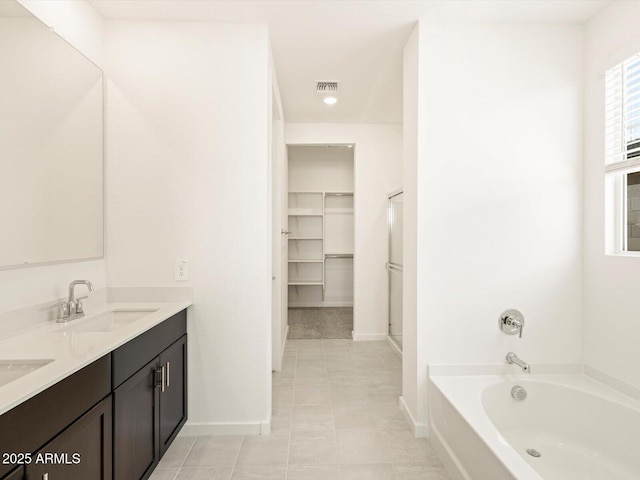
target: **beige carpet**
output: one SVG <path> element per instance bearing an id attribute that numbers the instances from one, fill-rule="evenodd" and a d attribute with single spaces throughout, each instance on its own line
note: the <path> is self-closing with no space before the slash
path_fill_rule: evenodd
<path id="1" fill-rule="evenodd" d="M 324 307 L 320 308 L 289 308 L 288 313 L 289 332 L 288 339 L 351 339 L 353 327 L 353 308 L 349 307 Z"/>

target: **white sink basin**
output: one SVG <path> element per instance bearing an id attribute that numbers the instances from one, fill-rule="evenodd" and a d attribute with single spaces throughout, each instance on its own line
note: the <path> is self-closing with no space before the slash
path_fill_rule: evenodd
<path id="1" fill-rule="evenodd" d="M 66 326 L 55 331 L 58 332 L 74 332 L 78 333 L 83 332 L 87 333 L 104 332 L 112 332 L 135 322 L 153 313 L 158 311 L 158 309 L 150 309 L 146 310 L 115 310 L 106 312 L 89 318 L 73 320 Z"/>
<path id="2" fill-rule="evenodd" d="M 51 359 L 42 359 L 34 360 L 28 359 L 26 360 L 0 360 L 0 386 L 5 385 L 44 366 L 54 361 Z"/>

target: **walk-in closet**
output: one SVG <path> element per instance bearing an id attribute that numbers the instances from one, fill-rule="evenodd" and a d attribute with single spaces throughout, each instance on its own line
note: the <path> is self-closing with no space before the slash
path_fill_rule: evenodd
<path id="1" fill-rule="evenodd" d="M 354 146 L 350 145 L 288 146 L 288 282 L 289 338 L 351 338 L 353 327 L 353 272 L 354 238 Z"/>

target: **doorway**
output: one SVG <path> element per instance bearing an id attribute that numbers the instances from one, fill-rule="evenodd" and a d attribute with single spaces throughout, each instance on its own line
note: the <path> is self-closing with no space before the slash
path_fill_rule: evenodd
<path id="1" fill-rule="evenodd" d="M 354 194 L 354 145 L 297 145 L 288 147 L 288 289 L 289 339 L 351 339 L 353 329 Z"/>

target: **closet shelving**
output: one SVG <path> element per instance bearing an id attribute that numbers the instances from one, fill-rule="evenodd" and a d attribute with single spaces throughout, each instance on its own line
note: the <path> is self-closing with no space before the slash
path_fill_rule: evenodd
<path id="1" fill-rule="evenodd" d="M 324 197 L 324 206 L 323 211 L 325 215 L 324 220 L 326 236 L 325 245 L 325 259 L 330 258 L 349 258 L 353 256 L 354 197 L 353 192 L 325 192 Z"/>
<path id="2" fill-rule="evenodd" d="M 289 247 L 289 278 L 288 285 L 294 286 L 297 290 L 299 286 L 305 286 L 324 287 L 324 249 L 323 192 L 289 192 L 289 218 L 288 223 L 290 234 L 288 239 Z"/>
<path id="3" fill-rule="evenodd" d="M 323 302 L 335 303 L 336 301 L 342 303 L 346 300 L 345 295 L 352 296 L 353 286 L 352 281 L 353 277 L 354 227 L 354 197 L 353 192 L 328 192 L 324 195 L 325 249 L 324 261 L 325 279 L 325 284 L 323 288 Z"/>
<path id="4" fill-rule="evenodd" d="M 354 299 L 354 192 L 355 178 L 354 145 L 289 145 L 288 149 L 287 176 L 288 198 L 288 281 L 287 302 L 289 307 L 352 307 Z"/>
<path id="5" fill-rule="evenodd" d="M 327 265 L 331 268 L 340 267 L 339 262 L 353 260 L 353 192 L 289 192 L 289 253 L 289 285 L 295 287 L 297 293 L 300 286 L 308 286 L 322 289 L 322 300 L 325 300 Z"/>

